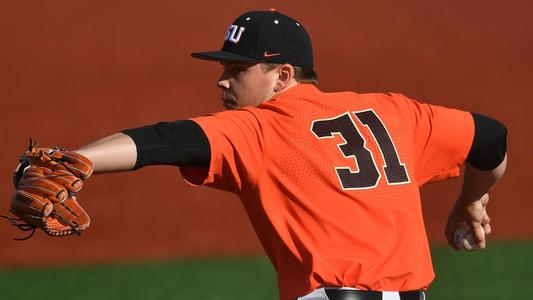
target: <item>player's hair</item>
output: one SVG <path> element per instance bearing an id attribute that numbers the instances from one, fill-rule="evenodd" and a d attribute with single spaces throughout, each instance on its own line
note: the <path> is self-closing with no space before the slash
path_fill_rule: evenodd
<path id="1" fill-rule="evenodd" d="M 297 66 L 293 66 L 293 67 L 295 71 L 294 79 L 299 83 L 308 83 L 316 85 L 318 84 L 318 76 L 315 71 L 311 68 L 306 68 Z M 275 63 L 261 63 L 262 67 L 265 72 L 271 71 L 272 70 L 279 66 L 281 64 Z"/>

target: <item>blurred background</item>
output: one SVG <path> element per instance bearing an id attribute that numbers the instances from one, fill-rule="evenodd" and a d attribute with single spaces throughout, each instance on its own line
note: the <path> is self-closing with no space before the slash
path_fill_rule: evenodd
<path id="1" fill-rule="evenodd" d="M 479 253 L 454 252 L 444 245 L 444 229 L 447 213 L 458 193 L 460 179 L 428 185 L 422 192 L 427 231 L 432 247 L 437 277 L 430 290 L 431 299 L 509 299 L 532 294 L 533 227 L 530 222 L 533 204 L 526 189 L 532 178 L 531 87 L 533 83 L 533 2 L 525 0 L 493 1 L 384 1 L 217 1 L 187 2 L 164 0 L 0 1 L 0 129 L 4 153 L 0 159 L 0 213 L 7 213 L 13 188 L 11 176 L 19 155 L 28 147 L 28 138 L 32 137 L 43 146 L 59 146 L 74 149 L 113 132 L 165 120 L 183 119 L 222 110 L 220 96 L 215 84 L 221 70 L 220 64 L 192 59 L 190 52 L 220 49 L 228 25 L 246 10 L 275 8 L 302 22 L 312 37 L 321 89 L 327 91 L 400 92 L 420 101 L 486 114 L 506 124 L 509 130 L 509 167 L 506 175 L 491 195 L 490 212 L 494 231 L 489 240 L 489 249 Z M 0 222 L 0 298 L 15 297 L 19 299 L 53 292 L 58 299 L 197 299 L 200 292 L 203 299 L 277 299 L 274 271 L 269 264 L 237 198 L 227 193 L 185 185 L 178 170 L 171 167 L 152 167 L 129 173 L 93 176 L 87 183 L 79 199 L 91 217 L 91 226 L 84 236 L 52 239 L 39 232 L 29 241 L 17 242 L 12 239 L 24 235 L 6 222 Z"/>

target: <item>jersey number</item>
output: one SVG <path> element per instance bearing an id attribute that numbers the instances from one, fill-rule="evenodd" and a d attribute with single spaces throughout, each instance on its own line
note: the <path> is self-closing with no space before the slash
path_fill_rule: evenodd
<path id="1" fill-rule="evenodd" d="M 325 138 L 333 138 L 335 134 L 339 134 L 345 141 L 345 143 L 337 145 L 345 158 L 355 158 L 358 167 L 358 171 L 353 171 L 348 167 L 334 167 L 338 176 L 343 189 L 366 189 L 375 187 L 381 177 L 372 154 L 366 146 L 366 142 L 348 112 L 331 119 L 325 119 L 317 120 L 312 123 L 311 131 L 320 139 Z M 380 119 L 373 110 L 353 112 L 353 113 L 361 123 L 368 127 L 378 145 L 385 164 L 383 167 L 386 179 L 388 184 L 401 184 L 410 182 L 406 171 L 405 164 L 401 163 L 393 142 L 386 128 Z"/>

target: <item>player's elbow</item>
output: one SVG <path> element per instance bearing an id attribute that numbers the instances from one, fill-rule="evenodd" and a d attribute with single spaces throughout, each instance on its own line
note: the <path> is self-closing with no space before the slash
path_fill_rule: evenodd
<path id="1" fill-rule="evenodd" d="M 466 160 L 469 164 L 477 169 L 485 171 L 490 171 L 499 168 L 505 169 L 506 156 L 507 150 L 507 128 L 501 123 L 496 120 L 480 114 L 472 113 L 475 126 L 475 132 L 473 142 L 469 153 Z"/>

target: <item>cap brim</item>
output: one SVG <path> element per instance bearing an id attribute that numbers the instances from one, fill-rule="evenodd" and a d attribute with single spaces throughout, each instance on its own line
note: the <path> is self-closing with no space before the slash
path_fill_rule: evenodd
<path id="1" fill-rule="evenodd" d="M 242 55 L 224 51 L 214 51 L 210 52 L 196 52 L 191 54 L 192 57 L 205 60 L 222 61 L 227 61 L 250 62 L 261 62 L 260 60 Z"/>

